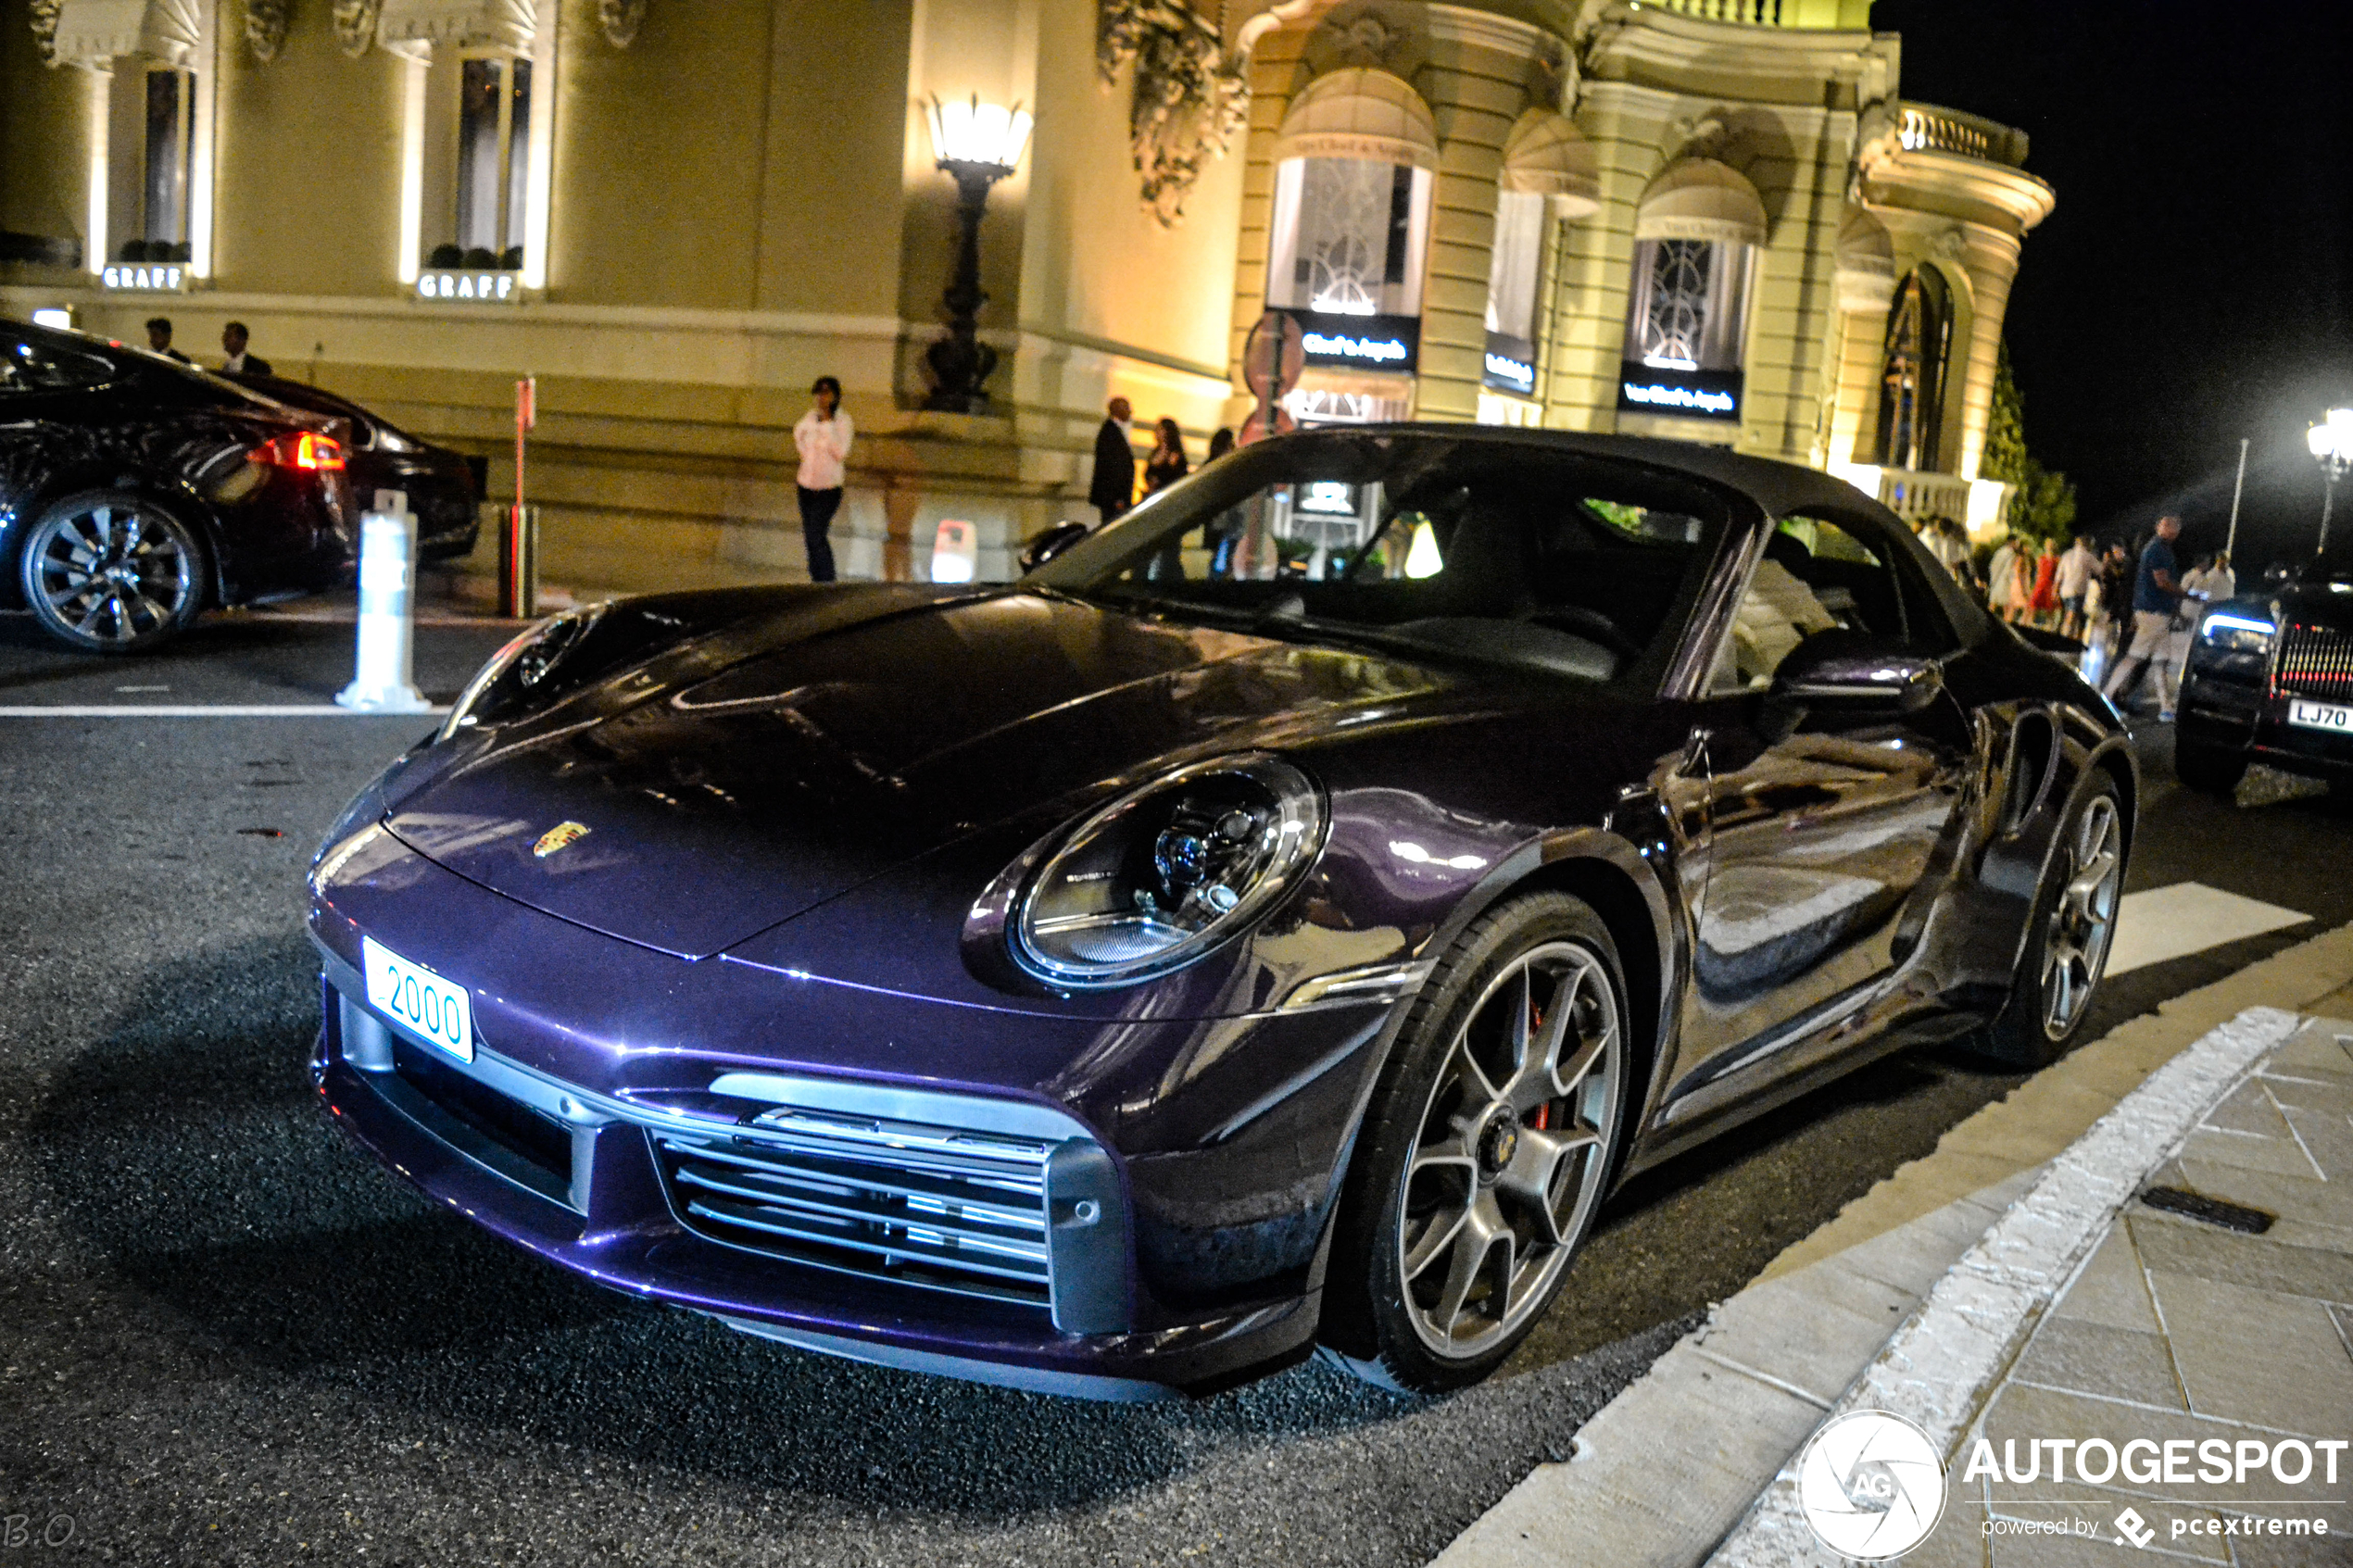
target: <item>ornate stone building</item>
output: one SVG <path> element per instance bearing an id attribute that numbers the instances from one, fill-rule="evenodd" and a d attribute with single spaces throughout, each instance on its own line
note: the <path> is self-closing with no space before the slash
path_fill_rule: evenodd
<path id="1" fill-rule="evenodd" d="M 591 588 L 725 582 L 800 571 L 788 432 L 815 374 L 839 375 L 861 431 L 837 545 L 849 575 L 922 575 L 941 518 L 979 524 L 982 575 L 1004 574 L 1021 536 L 1086 508 L 1088 453 L 1106 397 L 1179 419 L 1194 446 L 1253 411 L 1239 373 L 1246 336 L 1271 307 L 1300 321 L 1308 366 L 1282 402 L 1293 420 L 1476 420 L 1715 442 L 1831 469 L 1904 508 L 1991 521 L 2000 487 L 1977 481 L 2002 318 L 2024 235 L 2052 207 L 2017 131 L 1899 97 L 1899 40 L 1868 28 L 1869 0 L 0 0 L 0 309 L 66 309 L 82 328 L 133 340 L 144 318 L 167 313 L 192 353 L 238 318 L 279 370 L 353 395 L 416 430 L 491 454 L 503 490 L 516 377 L 539 378 L 532 472 L 550 578 Z M 992 194 L 980 230 L 980 340 L 998 353 L 982 413 L 925 410 L 955 234 L 955 184 L 935 169 L 925 107 L 975 96 L 1035 115 L 1026 158 Z"/>

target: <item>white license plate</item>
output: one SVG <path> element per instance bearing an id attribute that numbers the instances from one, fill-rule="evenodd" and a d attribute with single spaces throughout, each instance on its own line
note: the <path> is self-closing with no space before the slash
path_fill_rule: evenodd
<path id="1" fill-rule="evenodd" d="M 467 1061 L 473 1060 L 470 995 L 466 988 L 390 951 L 371 938 L 363 938 L 366 985 L 369 1003 L 419 1036 Z"/>
<path id="2" fill-rule="evenodd" d="M 2327 704 L 2293 698 L 2290 705 L 2289 722 L 2296 726 L 2353 735 L 2353 707 Z"/>

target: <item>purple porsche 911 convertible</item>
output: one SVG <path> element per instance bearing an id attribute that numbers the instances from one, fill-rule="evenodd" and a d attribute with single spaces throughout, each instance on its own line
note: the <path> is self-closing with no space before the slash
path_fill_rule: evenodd
<path id="1" fill-rule="evenodd" d="M 557 617 L 519 637 L 480 671 L 444 726 L 369 784 L 331 834 L 309 876 L 326 1008 L 313 1071 L 326 1107 L 359 1145 L 468 1219 L 566 1269 L 797 1347 L 968 1378 L 1114 1399 L 1212 1390 L 1320 1352 L 1380 1385 L 1434 1392 L 1486 1376 L 1544 1313 L 1617 1183 L 1906 1042 L 1960 1039 L 2014 1064 L 2049 1060 L 2080 1029 L 2108 957 L 2138 784 L 2117 716 L 2070 671 L 1975 608 L 1892 513 L 1822 473 L 1692 445 L 1473 427 L 1398 425 L 1286 435 L 1217 461 L 1005 586 L 787 586 L 628 598 Z"/>

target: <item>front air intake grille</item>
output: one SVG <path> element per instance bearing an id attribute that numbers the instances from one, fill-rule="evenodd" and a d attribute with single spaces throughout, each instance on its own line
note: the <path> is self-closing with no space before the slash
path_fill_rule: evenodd
<path id="1" fill-rule="evenodd" d="M 1054 1146 L 1045 1141 L 788 1108 L 765 1111 L 734 1135 L 693 1136 L 662 1128 L 651 1131 L 671 1204 L 682 1223 L 700 1236 L 773 1257 L 973 1296 L 1047 1307 L 1051 1300 L 1045 1173 Z"/>
<path id="2" fill-rule="evenodd" d="M 2353 700 L 2353 634 L 2332 628 L 2290 623 L 2282 633 L 2275 685 L 2283 693 L 2342 701 Z"/>

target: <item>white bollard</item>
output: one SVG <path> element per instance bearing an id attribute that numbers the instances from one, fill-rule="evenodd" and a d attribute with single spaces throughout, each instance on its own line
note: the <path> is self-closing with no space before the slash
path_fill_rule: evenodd
<path id="1" fill-rule="evenodd" d="M 402 491 L 377 490 L 373 508 L 361 517 L 355 678 L 334 699 L 338 705 L 365 713 L 412 713 L 429 711 L 432 706 L 413 684 L 413 596 L 416 575 L 415 523 Z"/>
<path id="2" fill-rule="evenodd" d="M 972 522 L 956 520 L 943 520 L 937 526 L 929 576 L 934 583 L 968 583 L 974 581 L 976 569 L 976 528 Z"/>

